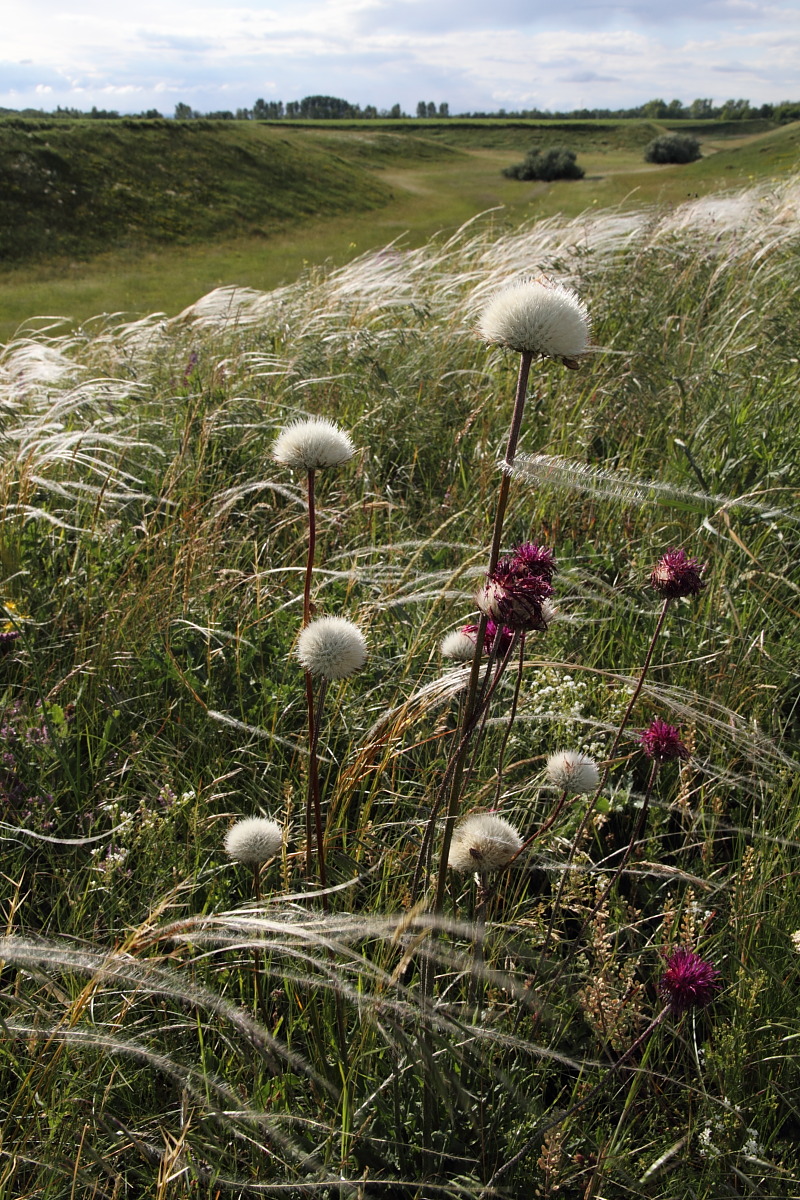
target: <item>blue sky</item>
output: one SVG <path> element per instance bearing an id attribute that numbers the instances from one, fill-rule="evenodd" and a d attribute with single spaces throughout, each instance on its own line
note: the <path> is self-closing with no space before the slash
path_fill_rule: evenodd
<path id="1" fill-rule="evenodd" d="M 413 114 L 418 100 L 448 101 L 451 111 L 514 108 L 630 107 L 656 96 L 681 99 L 747 97 L 753 104 L 800 98 L 800 0 L 638 0 L 618 4 L 595 0 L 554 4 L 531 0 L 262 0 L 226 5 L 216 0 L 138 0 L 123 7 L 102 0 L 4 0 L 0 66 L 0 105 L 14 108 L 67 106 L 113 108 L 126 113 L 154 107 L 170 116 L 179 100 L 203 111 L 250 106 L 256 98 L 289 100 L 320 92 L 386 108 L 397 102 Z"/>

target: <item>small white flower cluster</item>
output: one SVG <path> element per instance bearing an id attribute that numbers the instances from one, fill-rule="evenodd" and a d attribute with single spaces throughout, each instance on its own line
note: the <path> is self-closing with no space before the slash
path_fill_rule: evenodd
<path id="1" fill-rule="evenodd" d="M 581 719 L 584 715 L 585 694 L 588 686 L 583 680 L 576 680 L 568 673 L 563 673 L 553 668 L 544 668 L 535 676 L 526 700 L 526 709 L 534 716 L 540 716 L 552 723 L 553 735 L 573 744 L 579 740 L 579 732 L 583 727 Z M 599 757 L 603 756 L 602 746 L 592 744 L 583 748 L 590 754 Z"/>
<path id="2" fill-rule="evenodd" d="M 493 814 L 477 814 L 467 818 L 456 827 L 453 834 L 448 860 L 449 868 L 457 872 L 486 872 L 499 870 L 506 866 L 522 847 L 522 838 L 514 826 L 504 818 Z"/>
<path id="3" fill-rule="evenodd" d="M 245 865 L 256 865 L 274 857 L 281 849 L 283 842 L 283 829 L 276 821 L 266 818 L 255 817 L 239 820 L 227 831 L 224 841 L 225 850 L 230 858 Z"/>
<path id="4" fill-rule="evenodd" d="M 790 935 L 790 939 L 792 943 L 794 950 L 798 953 L 800 953 L 800 928 Z"/>
<path id="5" fill-rule="evenodd" d="M 571 289 L 543 277 L 512 284 L 497 293 L 484 310 L 478 325 L 478 334 L 486 342 L 559 360 L 572 367 L 577 365 L 576 360 L 587 352 L 589 346 L 590 324 L 586 306 Z"/>
<path id="6" fill-rule="evenodd" d="M 355 452 L 351 438 L 332 421 L 324 417 L 293 422 L 284 429 L 273 444 L 272 456 L 275 461 L 290 468 L 307 472 L 342 465 L 350 460 Z"/>
<path id="7" fill-rule="evenodd" d="M 366 640 L 357 625 L 345 618 L 326 616 L 310 622 L 300 633 L 296 648 L 296 655 L 302 666 L 313 675 L 331 681 L 346 678 L 362 668 L 366 662 L 367 652 Z"/>

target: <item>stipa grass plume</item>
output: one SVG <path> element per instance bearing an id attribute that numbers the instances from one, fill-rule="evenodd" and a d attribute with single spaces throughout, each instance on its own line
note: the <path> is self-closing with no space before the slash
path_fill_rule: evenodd
<path id="1" fill-rule="evenodd" d="M 704 512 L 716 509 L 735 510 L 741 509 L 759 514 L 764 520 L 779 517 L 796 523 L 798 516 L 782 507 L 759 501 L 758 497 L 764 494 L 764 489 L 740 496 L 697 491 L 662 481 L 644 479 L 623 471 L 591 463 L 580 462 L 559 456 L 542 454 L 518 454 L 512 464 L 502 464 L 513 476 L 555 492 L 577 492 L 636 507 L 653 504 L 682 511 Z"/>

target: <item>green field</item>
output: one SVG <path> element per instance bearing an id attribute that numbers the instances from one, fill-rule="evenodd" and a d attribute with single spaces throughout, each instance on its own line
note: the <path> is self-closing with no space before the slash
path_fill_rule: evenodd
<path id="1" fill-rule="evenodd" d="M 687 197 L 792 172 L 798 161 L 798 126 L 763 132 L 763 121 L 693 127 L 708 157 L 684 168 L 652 167 L 642 162 L 642 149 L 662 128 L 651 122 L 415 122 L 306 125 L 193 122 L 5 122 L 0 122 L 0 172 L 5 183 L 1 210 L 7 239 L 0 282 L 0 337 L 7 337 L 30 316 L 47 313 L 83 320 L 99 312 L 175 313 L 215 286 L 231 284 L 267 289 L 295 279 L 309 264 L 340 263 L 401 237 L 404 245 L 418 245 L 438 230 L 452 231 L 484 210 L 498 209 L 495 219 L 504 228 L 538 216 L 575 215 L 593 206 L 679 203 Z M 526 184 L 503 178 L 499 172 L 533 146 L 561 142 L 574 146 L 587 177 L 578 183 Z"/>
<path id="2" fill-rule="evenodd" d="M 687 168 L 646 170 L 639 156 L 646 126 L 586 132 L 584 182 L 538 189 L 499 176 L 536 133 L 450 127 L 440 130 L 263 130 L 264 147 L 286 136 L 294 161 L 335 159 L 341 182 L 362 172 L 385 204 L 314 214 L 262 236 L 129 245 L 77 265 L 69 294 L 39 266 L 38 322 L 0 348 L 0 841 L 0 1030 L 0 1200 L 740 1200 L 795 1200 L 800 1194 L 800 888 L 800 704 L 799 249 L 797 128 L 706 138 L 707 157 Z M 275 453 L 275 437 L 311 415 L 335 421 L 354 443 L 338 465 L 308 471 Z M 445 635 L 477 640 L 477 599 L 512 603 L 513 630 L 471 668 L 442 655 Z M 352 674 L 329 643 L 311 678 L 297 653 L 325 615 L 357 624 L 367 657 Z M 540 271 L 578 294 L 531 284 L 518 321 L 475 335 L 503 284 Z M 268 860 L 244 863 L 225 852 L 228 831 L 254 816 L 279 824 Z M 50 328 L 45 311 L 174 308 L 198 301 L 181 319 L 110 317 Z M 593 760 L 585 795 L 548 764 L 565 750 Z M 206 292 L 216 281 L 264 285 L 281 246 L 283 290 Z M 500 198 L 507 207 L 453 235 L 423 240 Z M 406 218 L 409 250 L 367 253 Z M 503 819 L 506 838 L 469 833 L 474 815 Z M 521 354 L 502 345 L 521 336 L 533 361 L 527 386 L 518 387 Z M 513 559 L 487 577 L 493 540 Z M 361 255 L 338 270 L 301 262 Z M 249 206 L 215 181 L 220 205 Z M 513 411 L 520 417 L 517 451 L 508 448 Z M 20 289 L 32 266 L 8 273 Z"/>

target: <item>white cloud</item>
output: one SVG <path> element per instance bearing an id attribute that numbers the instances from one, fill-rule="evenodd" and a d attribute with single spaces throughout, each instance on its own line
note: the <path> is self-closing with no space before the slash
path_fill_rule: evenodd
<path id="1" fill-rule="evenodd" d="M 631 106 L 655 95 L 688 99 L 717 91 L 716 100 L 737 93 L 759 103 L 798 94 L 800 75 L 800 4 L 795 0 L 772 4 L 751 0 L 618 0 L 568 0 L 559 7 L 533 0 L 499 0 L 491 7 L 476 0 L 274 0 L 225 8 L 216 0 L 142 0 L 134 7 L 112 10 L 104 0 L 11 0 L 4 15 L 3 63 L 0 67 L 0 105 L 27 94 L 35 104 L 36 88 L 51 87 L 54 103 L 70 104 L 70 96 L 80 94 L 83 105 L 117 95 L 121 109 L 163 104 L 167 97 L 183 98 L 200 109 L 250 105 L 259 94 L 291 100 L 316 91 L 386 107 L 398 100 L 412 112 L 419 97 L 450 101 L 451 110 L 526 107 Z"/>

